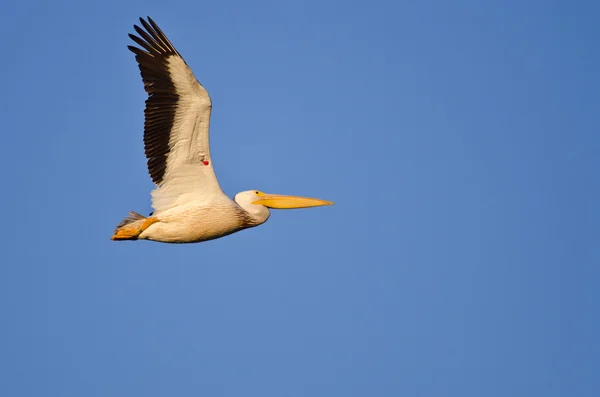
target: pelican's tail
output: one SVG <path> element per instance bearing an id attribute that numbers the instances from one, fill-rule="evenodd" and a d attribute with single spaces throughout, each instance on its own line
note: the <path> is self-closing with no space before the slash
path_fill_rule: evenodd
<path id="1" fill-rule="evenodd" d="M 112 237 L 110 238 L 113 240 L 136 240 L 140 234 L 152 224 L 158 222 L 158 219 L 154 217 L 145 217 L 138 213 L 132 211 L 129 212 L 129 216 L 122 220 L 116 228 Z"/>

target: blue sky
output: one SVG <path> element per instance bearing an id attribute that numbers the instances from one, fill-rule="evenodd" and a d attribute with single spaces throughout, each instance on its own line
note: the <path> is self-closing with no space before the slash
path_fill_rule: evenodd
<path id="1" fill-rule="evenodd" d="M 600 59 L 597 49 L 599 4 L 589 1 L 445 1 L 295 2 L 267 1 L 184 2 L 180 1 L 24 2 L 10 1 L 1 3 L 3 154 L 0 158 L 3 174 L 0 285 L 0 396 L 463 396 L 599 396 L 598 364 L 599 198 Z M 213 97 L 212 154 L 219 181 L 228 195 L 247 189 L 312 196 L 335 201 L 335 207 L 275 212 L 266 224 L 210 243 L 180 246 L 144 242 L 114 243 L 108 237 L 127 211 L 150 212 L 150 188 L 142 146 L 144 90 L 132 55 L 125 49 L 138 16 L 152 15 L 173 42 Z"/>

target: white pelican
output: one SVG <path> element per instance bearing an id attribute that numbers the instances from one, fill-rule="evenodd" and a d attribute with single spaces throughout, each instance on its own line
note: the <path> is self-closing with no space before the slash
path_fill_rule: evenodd
<path id="1" fill-rule="evenodd" d="M 304 208 L 334 204 L 329 201 L 303 197 L 268 194 L 255 190 L 238 193 L 233 200 L 224 194 L 217 182 L 209 149 L 209 125 L 211 110 L 211 100 L 205 88 L 198 82 L 182 57 L 153 20 L 149 16 L 147 21 L 139 19 L 144 29 L 134 25 L 135 30 L 140 36 L 129 34 L 130 38 L 142 48 L 128 46 L 138 63 L 145 89 L 148 94 L 145 111 L 144 141 L 149 173 L 156 187 L 151 193 L 154 211 L 148 218 L 132 211 L 117 227 L 112 236 L 112 240 L 133 240 L 142 239 L 170 243 L 194 243 L 218 238 L 264 223 L 270 216 L 269 208 L 280 209 Z"/>

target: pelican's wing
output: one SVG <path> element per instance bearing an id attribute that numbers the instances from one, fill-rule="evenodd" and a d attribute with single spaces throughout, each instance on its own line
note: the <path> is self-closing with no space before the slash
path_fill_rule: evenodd
<path id="1" fill-rule="evenodd" d="M 148 17 L 148 23 L 140 17 L 140 22 L 144 29 L 134 25 L 134 29 L 140 36 L 129 35 L 141 48 L 127 46 L 134 54 L 140 70 L 145 89 L 148 94 L 145 111 L 144 141 L 149 173 L 157 187 L 152 193 L 152 204 L 157 213 L 182 203 L 192 201 L 208 201 L 215 196 L 224 195 L 215 176 L 209 149 L 209 126 L 211 110 L 211 100 L 206 90 L 197 80 L 184 60 L 153 20 Z"/>

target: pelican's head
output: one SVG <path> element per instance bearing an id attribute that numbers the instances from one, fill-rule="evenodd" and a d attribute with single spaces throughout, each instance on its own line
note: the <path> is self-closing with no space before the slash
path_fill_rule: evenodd
<path id="1" fill-rule="evenodd" d="M 264 193 L 257 190 L 250 190 L 238 193 L 235 197 L 235 201 L 248 212 L 258 218 L 264 218 L 261 223 L 265 221 L 269 216 L 269 208 L 274 209 L 292 209 L 314 207 L 320 206 L 333 205 L 333 202 L 319 199 L 296 196 L 292 196 Z"/>

